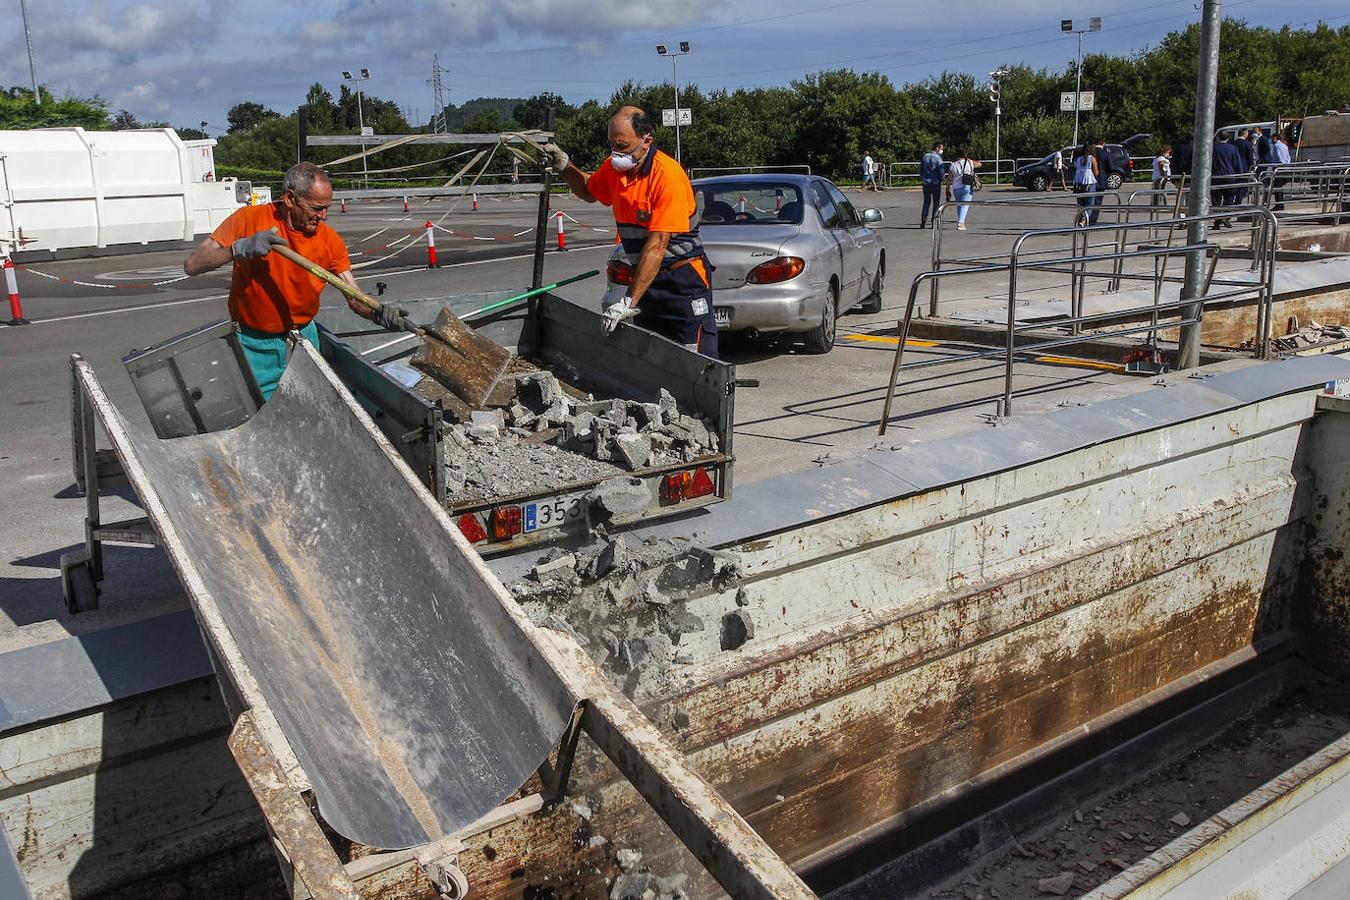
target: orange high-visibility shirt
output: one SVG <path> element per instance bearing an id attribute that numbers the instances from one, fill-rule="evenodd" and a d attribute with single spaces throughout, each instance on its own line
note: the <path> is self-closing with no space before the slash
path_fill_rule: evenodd
<path id="1" fill-rule="evenodd" d="M 281 334 L 308 324 L 317 313 L 325 282 L 278 254 L 270 253 L 262 258 L 234 260 L 228 306 L 230 318 L 249 328 L 271 334 Z M 309 236 L 289 226 L 282 203 L 244 207 L 231 214 L 210 236 L 219 244 L 228 248 L 235 240 L 275 226 L 293 250 L 337 276 L 351 269 L 349 254 L 340 236 L 323 221 L 314 236 Z"/>
<path id="2" fill-rule="evenodd" d="M 680 237 L 691 235 L 696 208 L 691 182 L 679 163 L 654 147 L 637 168 L 627 173 L 617 172 L 608 158 L 587 181 L 587 189 L 600 202 L 612 208 L 618 230 L 617 243 L 621 243 L 635 266 L 649 231 L 670 232 L 673 245 L 678 245 Z M 707 285 L 708 280 L 703 261 L 697 258 L 689 263 Z M 680 259 L 669 250 L 661 268 L 667 268 Z"/>

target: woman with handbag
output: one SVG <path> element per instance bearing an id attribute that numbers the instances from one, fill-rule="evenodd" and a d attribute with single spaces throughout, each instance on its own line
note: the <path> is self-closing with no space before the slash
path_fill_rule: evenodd
<path id="1" fill-rule="evenodd" d="M 981 167 L 982 163 L 968 158 L 964 149 L 958 149 L 955 160 L 951 163 L 949 169 L 947 198 L 949 202 L 954 198 L 962 204 L 958 207 L 957 230 L 966 230 L 965 220 L 969 208 L 966 204 L 971 200 L 973 192 L 979 189 L 979 179 L 974 170 Z"/>
<path id="2" fill-rule="evenodd" d="M 1090 144 L 1084 144 L 1074 153 L 1074 172 L 1073 191 L 1077 196 L 1077 203 L 1084 212 L 1080 212 L 1076 219 L 1076 224 L 1095 224 L 1096 207 L 1101 201 L 1096 188 L 1100 172 L 1098 160 Z"/>

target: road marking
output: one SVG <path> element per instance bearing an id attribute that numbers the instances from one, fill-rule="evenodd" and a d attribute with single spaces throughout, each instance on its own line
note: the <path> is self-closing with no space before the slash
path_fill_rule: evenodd
<path id="1" fill-rule="evenodd" d="M 1122 373 L 1126 370 L 1122 365 L 1098 362 L 1058 356 L 1043 356 L 1035 358 L 1035 362 L 1062 366 L 1092 369 Z"/>
<path id="2" fill-rule="evenodd" d="M 104 310 L 99 310 L 54 317 L 30 319 L 31 324 L 38 325 L 68 321 L 184 305 L 203 302 L 228 299 L 228 294 L 214 294 L 207 296 L 168 301 Z M 534 254 L 530 252 L 511 256 L 443 264 L 437 267 L 441 269 L 463 267 L 533 258 Z M 399 270 L 384 272 L 374 272 L 355 276 L 357 280 L 390 277 L 397 275 L 428 271 L 424 265 Z M 586 250 L 603 249 L 610 250 L 614 245 L 610 243 L 577 246 L 568 252 L 581 252 Z"/>
<path id="3" fill-rule="evenodd" d="M 897 345 L 900 340 L 896 337 L 888 337 L 879 335 L 861 334 L 852 333 L 843 335 L 843 339 L 849 340 L 880 343 Z M 939 346 L 939 342 L 919 339 L 906 339 L 906 347 L 930 347 Z"/>

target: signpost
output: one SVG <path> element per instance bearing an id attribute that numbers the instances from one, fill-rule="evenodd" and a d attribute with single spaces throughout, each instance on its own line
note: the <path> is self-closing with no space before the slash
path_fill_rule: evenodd
<path id="1" fill-rule="evenodd" d="M 1069 91 L 1060 93 L 1060 112 L 1071 112 L 1076 110 L 1091 111 L 1095 110 L 1095 91 L 1082 91 L 1077 93 L 1081 100 L 1076 108 L 1075 103 L 1075 92 Z"/>

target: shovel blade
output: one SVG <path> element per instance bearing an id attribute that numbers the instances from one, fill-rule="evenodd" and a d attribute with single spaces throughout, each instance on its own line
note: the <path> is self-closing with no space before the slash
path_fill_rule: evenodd
<path id="1" fill-rule="evenodd" d="M 510 351 L 464 324 L 447 309 L 443 307 L 435 322 L 428 327 L 421 347 L 410 360 L 411 364 L 432 377 L 453 393 L 472 409 L 481 408 L 508 365 L 511 357 Z"/>

